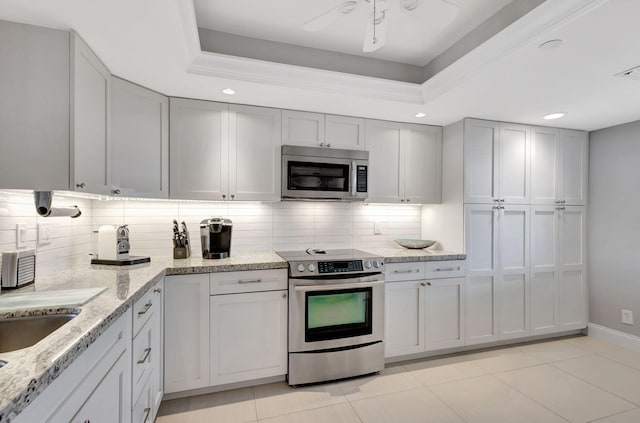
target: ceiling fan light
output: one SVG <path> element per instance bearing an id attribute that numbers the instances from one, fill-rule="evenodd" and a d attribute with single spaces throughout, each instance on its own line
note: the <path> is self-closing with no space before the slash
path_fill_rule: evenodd
<path id="1" fill-rule="evenodd" d="M 558 119 L 563 117 L 568 113 L 564 112 L 556 112 L 545 115 L 544 118 L 546 120 L 553 120 Z"/>

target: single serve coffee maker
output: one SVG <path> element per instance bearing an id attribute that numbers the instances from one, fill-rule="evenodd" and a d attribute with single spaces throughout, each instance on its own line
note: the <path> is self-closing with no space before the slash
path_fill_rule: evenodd
<path id="1" fill-rule="evenodd" d="M 222 259 L 230 256 L 230 252 L 232 231 L 232 221 L 228 219 L 217 217 L 202 220 L 200 224 L 200 230 L 203 258 L 208 259 Z"/>

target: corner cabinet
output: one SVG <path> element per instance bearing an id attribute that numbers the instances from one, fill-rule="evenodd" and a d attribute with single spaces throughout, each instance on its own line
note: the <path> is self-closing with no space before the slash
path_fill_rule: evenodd
<path id="1" fill-rule="evenodd" d="M 366 120 L 365 149 L 369 151 L 369 186 L 368 202 L 422 204 L 441 203 L 442 169 L 442 128 L 423 125 L 402 124 L 393 122 Z"/>
<path id="2" fill-rule="evenodd" d="M 99 194 L 111 194 L 110 167 L 110 114 L 111 76 L 107 68 L 76 33 L 4 21 L 0 21 L 0 48 L 3 52 L 3 65 L 0 69 L 0 78 L 7 88 L 0 97 L 0 143 L 3 148 L 0 163 L 3 173 L 0 179 L 0 186 L 5 189 L 56 190 L 74 190 Z"/>
<path id="3" fill-rule="evenodd" d="M 277 109 L 232 105 L 206 101 L 170 98 L 170 198 L 206 200 L 245 200 L 276 201 L 280 200 L 280 169 L 281 111 Z"/>
<path id="4" fill-rule="evenodd" d="M 111 138 L 112 142 L 111 179 L 111 194 L 132 197 L 169 198 L 169 104 L 168 97 L 113 76 L 111 84 L 112 89 L 111 100 Z"/>

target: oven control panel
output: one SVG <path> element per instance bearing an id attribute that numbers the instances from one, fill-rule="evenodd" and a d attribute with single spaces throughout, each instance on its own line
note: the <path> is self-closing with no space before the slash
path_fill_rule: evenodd
<path id="1" fill-rule="evenodd" d="M 359 272 L 363 271 L 363 265 L 362 260 L 348 260 L 346 261 L 340 261 L 318 262 L 318 271 L 320 274 L 329 273 L 352 272 Z"/>
<path id="2" fill-rule="evenodd" d="M 290 262 L 290 277 L 319 276 L 327 276 L 341 274 L 376 273 L 380 273 L 384 272 L 384 263 L 382 258 L 363 259 L 336 260 L 328 261 L 312 261 Z"/>

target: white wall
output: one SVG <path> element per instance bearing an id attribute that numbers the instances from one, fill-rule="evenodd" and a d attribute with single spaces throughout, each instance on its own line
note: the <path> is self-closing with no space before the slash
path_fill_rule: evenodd
<path id="1" fill-rule="evenodd" d="M 324 248 L 357 248 L 398 247 L 392 240 L 396 238 L 419 238 L 421 229 L 421 206 L 325 202 L 288 202 L 270 203 L 248 202 L 127 201 L 109 201 L 93 200 L 93 230 L 104 224 L 129 224 L 132 255 L 168 256 L 172 255 L 172 220 L 185 221 L 190 231 L 194 255 L 200 255 L 199 222 L 205 218 L 218 216 L 229 218 L 233 221 L 232 254 L 271 251 L 303 249 L 311 247 Z M 378 224 L 381 234 L 373 235 L 374 222 Z"/>
<path id="2" fill-rule="evenodd" d="M 640 121 L 638 121 L 597 131 L 590 133 L 589 199 L 588 237 L 589 241 L 590 315 L 591 322 L 631 334 L 640 336 Z M 622 308 L 634 311 L 635 326 L 621 324 L 621 312 Z"/>
<path id="3" fill-rule="evenodd" d="M 82 213 L 80 217 L 73 219 L 69 217 L 43 218 L 36 213 L 32 192 L 12 191 L 0 191 L 0 252 L 10 250 L 16 250 L 16 224 L 21 223 L 27 224 L 27 248 L 36 248 L 37 258 L 37 265 L 36 272 L 49 269 L 60 269 L 70 265 L 78 260 L 90 260 L 89 254 L 91 250 L 91 231 L 92 201 L 88 199 L 71 198 L 56 194 L 54 195 L 53 206 L 61 206 L 78 205 Z M 37 225 L 42 223 L 50 225 L 51 242 L 46 245 L 37 245 Z"/>

